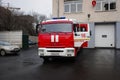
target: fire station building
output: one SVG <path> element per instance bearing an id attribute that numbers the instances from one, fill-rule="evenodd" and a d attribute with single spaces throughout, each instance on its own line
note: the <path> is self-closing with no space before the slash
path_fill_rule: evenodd
<path id="1" fill-rule="evenodd" d="M 89 23 L 91 32 L 92 32 L 91 39 L 89 42 L 89 48 L 102 47 L 112 48 L 116 48 L 119 49 L 120 47 L 120 0 L 53 0 L 53 16 L 56 17 L 64 16 L 71 19 L 75 19 L 81 23 Z"/>

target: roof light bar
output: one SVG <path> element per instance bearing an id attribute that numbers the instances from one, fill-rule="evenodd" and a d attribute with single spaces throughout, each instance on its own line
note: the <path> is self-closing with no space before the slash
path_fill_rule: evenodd
<path id="1" fill-rule="evenodd" d="M 66 17 L 54 17 L 56 18 L 51 18 L 54 19 L 66 19 Z"/>

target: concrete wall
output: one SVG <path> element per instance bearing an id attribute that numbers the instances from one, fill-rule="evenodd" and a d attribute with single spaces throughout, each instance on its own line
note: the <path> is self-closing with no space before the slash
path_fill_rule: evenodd
<path id="1" fill-rule="evenodd" d="M 8 42 L 12 44 L 18 45 L 18 46 L 22 47 L 22 31 L 4 31 L 0 32 L 0 41 L 4 41 Z"/>
<path id="2" fill-rule="evenodd" d="M 58 8 L 57 4 L 57 0 L 52 0 L 52 16 L 55 17 L 57 16 L 57 6 Z M 62 0 L 58 0 L 60 1 Z"/>
<path id="3" fill-rule="evenodd" d="M 117 22 L 116 25 L 116 48 L 119 48 L 120 50 L 120 22 Z"/>
<path id="4" fill-rule="evenodd" d="M 88 44 L 88 48 L 94 48 L 95 46 L 95 24 L 93 23 L 89 23 L 91 34 L 90 40 Z"/>
<path id="5" fill-rule="evenodd" d="M 65 17 L 76 19 L 80 22 L 87 22 L 88 20 L 88 19 L 87 15 L 90 14 L 91 16 L 89 21 L 92 22 L 111 22 L 120 21 L 120 15 L 119 17 L 120 13 L 120 0 L 116 0 L 117 2 L 116 3 L 117 9 L 113 11 L 95 11 L 95 8 L 93 7 L 91 2 L 93 1 L 91 0 L 83 0 L 83 11 L 78 13 L 64 13 L 64 0 L 59 0 L 59 12 L 60 16 L 67 16 Z M 57 16 L 57 11 L 58 5 L 57 4 L 57 0 L 53 0 L 53 16 Z"/>

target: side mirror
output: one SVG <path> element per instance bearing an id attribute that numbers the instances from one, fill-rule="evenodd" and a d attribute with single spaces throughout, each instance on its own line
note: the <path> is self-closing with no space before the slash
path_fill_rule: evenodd
<path id="1" fill-rule="evenodd" d="M 37 24 L 36 27 L 36 34 L 38 34 L 39 29 L 39 25 L 41 24 Z"/>

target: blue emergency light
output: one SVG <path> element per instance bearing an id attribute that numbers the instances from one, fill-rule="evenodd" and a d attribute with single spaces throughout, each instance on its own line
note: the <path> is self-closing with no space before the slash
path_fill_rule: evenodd
<path id="1" fill-rule="evenodd" d="M 51 18 L 54 19 L 66 19 L 66 17 L 54 17 L 56 18 Z"/>

